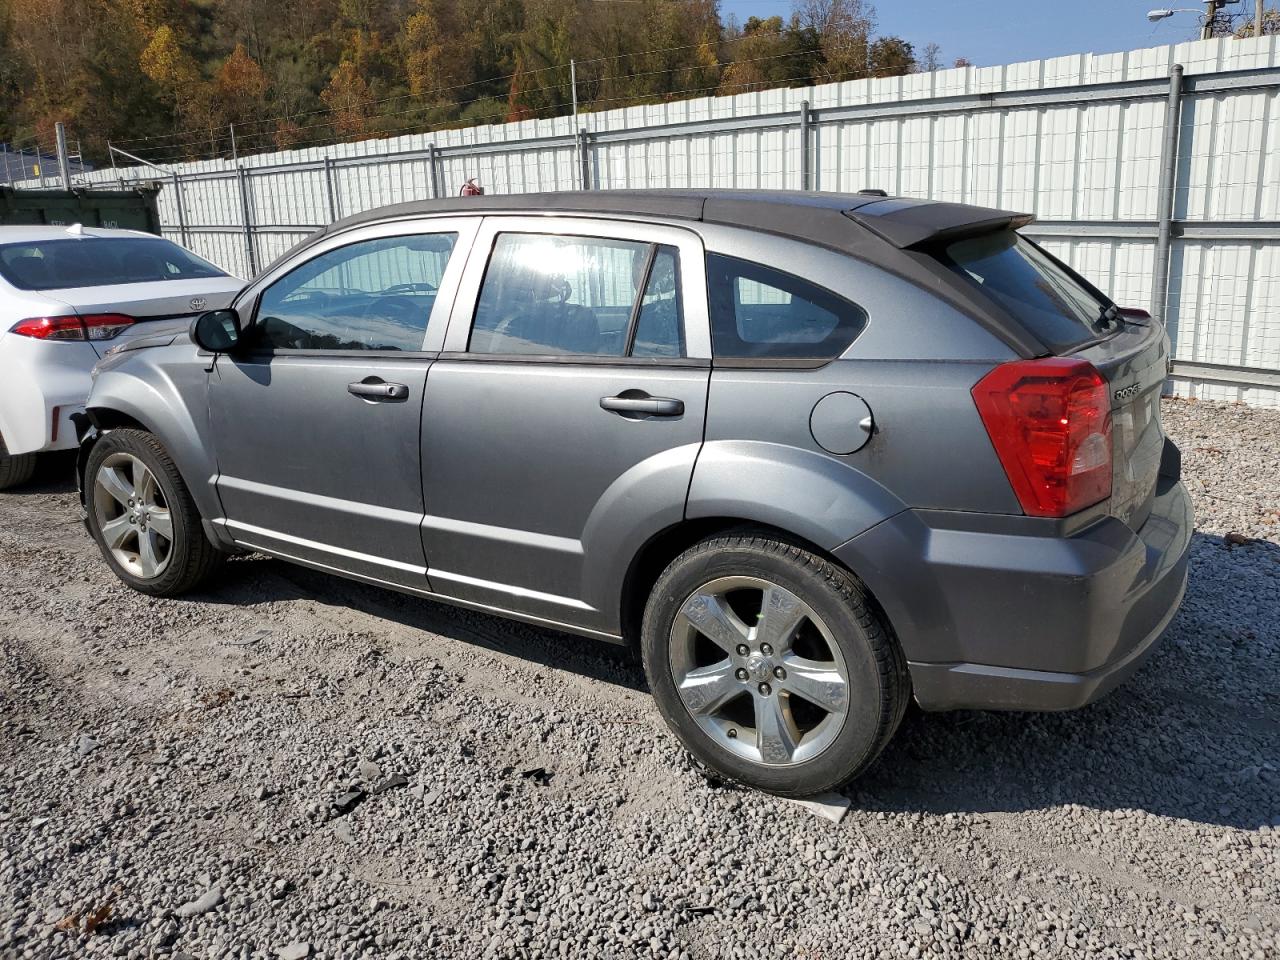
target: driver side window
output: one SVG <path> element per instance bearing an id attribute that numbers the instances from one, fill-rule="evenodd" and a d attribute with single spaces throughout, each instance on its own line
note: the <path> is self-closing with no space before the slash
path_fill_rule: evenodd
<path id="1" fill-rule="evenodd" d="M 420 351 L 439 285 L 457 239 L 457 233 L 437 233 L 372 239 L 331 250 L 299 266 L 267 288 L 260 298 L 255 329 L 255 346 L 271 350 Z"/>

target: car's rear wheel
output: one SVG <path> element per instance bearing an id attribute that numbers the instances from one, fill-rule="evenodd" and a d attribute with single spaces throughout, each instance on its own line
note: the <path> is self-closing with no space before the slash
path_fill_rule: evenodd
<path id="1" fill-rule="evenodd" d="M 176 596 L 201 584 L 215 571 L 225 556 L 207 539 L 191 495 L 167 452 L 155 437 L 142 430 L 122 429 L 107 432 L 92 448 L 85 470 L 86 504 L 90 529 L 109 566 L 123 582 L 144 593 L 159 596 Z"/>
<path id="2" fill-rule="evenodd" d="M 14 455 L 9 453 L 3 437 L 0 435 L 0 490 L 7 489 L 26 483 L 33 475 L 36 467 L 36 454 L 29 454 Z"/>
<path id="3" fill-rule="evenodd" d="M 876 758 L 900 722 L 910 695 L 904 656 L 857 581 L 849 572 L 801 547 L 762 535 L 716 537 L 693 546 L 668 566 L 649 597 L 642 632 L 642 651 L 649 684 L 668 723 L 692 755 L 717 773 L 747 785 L 783 795 L 803 796 L 836 788 L 860 773 Z"/>

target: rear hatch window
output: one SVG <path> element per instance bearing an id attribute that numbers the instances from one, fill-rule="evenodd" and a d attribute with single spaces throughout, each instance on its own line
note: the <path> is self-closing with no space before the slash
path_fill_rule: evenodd
<path id="1" fill-rule="evenodd" d="M 198 279 L 227 276 L 224 272 L 168 240 L 143 237 L 84 237 L 23 242 L 0 245 L 0 274 L 10 285 L 23 290 L 39 291 L 159 281 Z"/>
<path id="2" fill-rule="evenodd" d="M 961 239 L 946 245 L 938 254 L 942 262 L 980 288 L 984 293 L 1017 319 L 1054 353 L 1061 354 L 1113 332 L 1114 327 L 1105 312 L 1110 306 L 1094 294 L 1032 243 L 1010 229 Z"/>

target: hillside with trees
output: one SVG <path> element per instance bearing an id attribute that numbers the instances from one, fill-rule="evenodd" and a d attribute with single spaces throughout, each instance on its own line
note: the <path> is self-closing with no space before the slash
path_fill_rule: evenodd
<path id="1" fill-rule="evenodd" d="M 792 16 L 725 22 L 713 0 L 52 0 L 0 0 L 0 142 L 52 147 L 54 122 L 64 121 L 90 160 L 105 161 L 108 141 L 161 163 L 231 155 L 231 124 L 239 153 L 383 136 L 438 127 L 556 116 L 571 110 L 570 59 L 576 60 L 579 109 L 596 110 L 698 95 L 739 93 L 762 88 L 907 73 L 919 68 L 912 45 L 894 36 L 876 36 L 874 10 L 864 0 L 797 0 Z M 937 68 L 936 44 L 922 54 L 923 68 Z"/>

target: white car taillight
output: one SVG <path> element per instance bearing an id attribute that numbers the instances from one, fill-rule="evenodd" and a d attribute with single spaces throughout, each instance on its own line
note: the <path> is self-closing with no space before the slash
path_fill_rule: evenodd
<path id="1" fill-rule="evenodd" d="M 112 339 L 135 322 L 133 318 L 120 314 L 100 314 L 74 315 L 28 318 L 17 323 L 11 330 L 15 334 L 41 340 L 103 341 Z"/>

